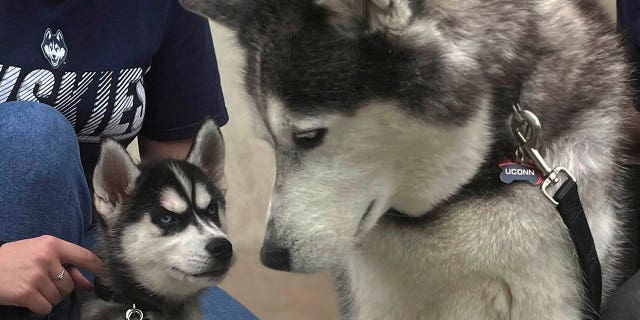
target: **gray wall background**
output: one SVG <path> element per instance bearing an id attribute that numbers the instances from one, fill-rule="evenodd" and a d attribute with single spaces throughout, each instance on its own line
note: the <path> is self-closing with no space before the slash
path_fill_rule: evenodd
<path id="1" fill-rule="evenodd" d="M 230 232 L 239 261 L 221 286 L 264 320 L 313 320 L 336 319 L 337 309 L 331 281 L 328 275 L 296 275 L 272 271 L 262 267 L 259 261 L 259 250 L 263 235 L 269 196 L 275 170 L 273 155 L 269 145 L 253 137 L 252 126 L 253 118 L 248 100 L 242 86 L 241 70 L 243 54 L 235 45 L 234 35 L 228 30 L 212 22 L 212 29 L 219 61 L 223 88 L 231 118 L 230 123 L 222 129 L 227 143 L 226 172 L 229 180 L 228 203 L 228 213 L 230 224 Z M 615 15 L 615 0 L 599 0 L 611 15 Z M 131 152 L 136 152 L 134 145 Z"/>

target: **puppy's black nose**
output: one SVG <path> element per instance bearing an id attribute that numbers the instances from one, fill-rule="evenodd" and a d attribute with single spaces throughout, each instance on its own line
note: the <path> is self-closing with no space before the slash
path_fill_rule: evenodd
<path id="1" fill-rule="evenodd" d="M 216 260 L 219 264 L 228 264 L 233 256 L 233 250 L 232 245 L 230 241 L 224 238 L 215 238 L 208 243 L 205 248 Z"/>
<path id="2" fill-rule="evenodd" d="M 261 249 L 261 260 L 264 266 L 275 270 L 282 271 L 291 271 L 291 261 L 290 252 L 288 248 L 278 246 L 270 245 L 264 243 Z"/>

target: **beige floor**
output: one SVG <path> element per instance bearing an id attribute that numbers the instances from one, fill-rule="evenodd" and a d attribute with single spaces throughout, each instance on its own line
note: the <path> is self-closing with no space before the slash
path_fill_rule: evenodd
<path id="1" fill-rule="evenodd" d="M 223 288 L 263 320 L 321 320 L 336 319 L 337 309 L 331 278 L 327 275 L 299 275 L 273 271 L 262 266 L 259 260 L 259 251 L 263 236 L 267 210 L 275 168 L 271 146 L 255 138 L 252 129 L 253 116 L 249 102 L 242 86 L 241 70 L 242 66 L 242 52 L 236 47 L 233 33 L 218 25 L 212 23 L 212 31 L 215 43 L 225 99 L 230 116 L 230 121 L 223 129 L 226 145 L 226 158 L 225 169 L 229 186 L 227 195 L 229 226 L 229 234 L 233 241 L 237 261 L 226 280 L 222 284 Z M 137 141 L 130 145 L 129 151 L 139 160 Z"/>
<path id="2" fill-rule="evenodd" d="M 226 171 L 229 181 L 228 201 L 229 207 L 230 235 L 234 241 L 234 247 L 237 251 L 239 260 L 229 277 L 221 286 L 256 313 L 260 318 L 265 320 L 334 319 L 337 313 L 331 282 L 327 275 L 305 276 L 272 271 L 260 266 L 258 254 L 263 235 L 268 203 L 275 170 L 273 154 L 269 145 L 253 137 L 251 108 L 241 84 L 242 52 L 235 47 L 232 33 L 217 25 L 212 25 L 225 97 L 230 114 L 230 123 L 223 128 L 227 147 L 227 156 Z"/>
<path id="3" fill-rule="evenodd" d="M 230 232 L 239 259 L 237 264 L 222 286 L 263 320 L 328 320 L 337 318 L 337 310 L 331 281 L 327 275 L 305 276 L 270 271 L 260 265 L 258 255 L 260 244 L 262 239 L 270 189 L 273 181 L 274 167 L 273 155 L 270 146 L 254 138 L 251 130 L 253 117 L 250 113 L 251 108 L 243 89 L 241 75 L 242 52 L 235 47 L 233 33 L 213 23 L 212 28 L 218 56 L 224 93 L 232 120 L 223 130 L 227 144 L 227 161 L 226 170 L 229 181 L 228 203 L 229 207 Z M 615 14 L 615 0 L 600 0 L 611 14 Z"/>

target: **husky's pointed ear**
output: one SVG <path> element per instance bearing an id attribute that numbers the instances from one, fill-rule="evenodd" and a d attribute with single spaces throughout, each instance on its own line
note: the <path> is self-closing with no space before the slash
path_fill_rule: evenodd
<path id="1" fill-rule="evenodd" d="M 45 32 L 45 39 L 51 39 L 52 37 L 52 33 L 50 28 L 48 28 Z"/>
<path id="2" fill-rule="evenodd" d="M 199 167 L 205 171 L 215 185 L 223 191 L 226 191 L 226 183 L 224 169 L 225 149 L 224 140 L 221 132 L 213 119 L 207 119 L 199 130 L 188 156 L 187 161 Z"/>
<path id="3" fill-rule="evenodd" d="M 103 219 L 108 224 L 113 221 L 117 214 L 117 206 L 122 203 L 126 195 L 133 190 L 136 181 L 140 174 L 140 171 L 127 151 L 116 141 L 112 139 L 105 139 L 101 144 L 101 150 L 100 157 L 96 166 L 93 177 L 94 195 L 94 201 L 96 209 Z"/>
<path id="4" fill-rule="evenodd" d="M 255 0 L 180 0 L 180 2 L 184 8 L 193 12 L 200 14 L 226 26 L 234 30 L 239 29 L 242 24 L 242 22 L 247 15 L 246 13 Z"/>
<path id="5" fill-rule="evenodd" d="M 327 9 L 330 13 L 330 22 L 339 30 L 349 34 L 355 34 L 364 32 L 369 33 L 380 31 L 393 33 L 400 32 L 409 25 L 413 14 L 410 5 L 409 0 L 315 0 L 316 4 Z"/>

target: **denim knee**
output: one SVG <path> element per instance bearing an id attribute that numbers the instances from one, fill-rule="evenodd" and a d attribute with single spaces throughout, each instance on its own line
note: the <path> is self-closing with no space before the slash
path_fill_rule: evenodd
<path id="1" fill-rule="evenodd" d="M 35 102 L 9 102 L 0 104 L 0 127 L 4 131 L 3 136 L 9 136 L 12 140 L 3 142 L 8 143 L 21 144 L 28 147 L 24 151 L 32 152 L 34 157 L 50 156 L 54 157 L 60 154 L 68 155 L 68 150 L 78 150 L 77 139 L 74 130 L 68 120 L 57 110 L 47 105 Z M 44 152 L 52 152 L 49 154 L 44 154 Z"/>
<path id="2" fill-rule="evenodd" d="M 90 196 L 82 168 L 79 152 L 79 148 L 75 132 L 68 120 L 54 108 L 43 104 L 32 102 L 10 102 L 0 104 L 0 187 L 0 196 L 3 200 L 0 208 L 0 221 L 11 222 L 17 228 L 13 238 L 21 238 L 43 234 L 51 234 L 76 243 L 82 240 L 83 229 L 87 227 L 91 218 Z M 13 213 L 19 213 L 21 220 L 7 221 L 10 217 L 1 217 L 4 210 L 9 210 Z M 35 224 L 39 217 L 42 223 Z"/>
<path id="3" fill-rule="evenodd" d="M 47 105 L 35 102 L 9 102 L 0 105 L 0 150 L 2 150 L 4 161 L 13 164 L 13 169 L 19 169 L 18 166 L 29 166 L 31 181 L 26 181 L 22 183 L 32 183 L 37 184 L 54 179 L 64 178 L 72 172 L 76 172 L 81 163 L 79 152 L 79 148 L 75 132 L 68 120 L 57 110 Z"/>

